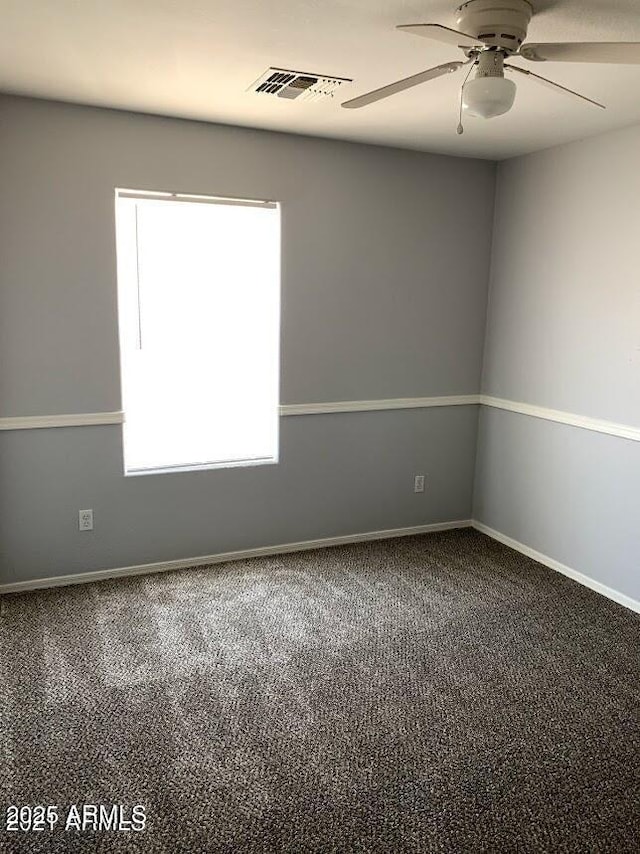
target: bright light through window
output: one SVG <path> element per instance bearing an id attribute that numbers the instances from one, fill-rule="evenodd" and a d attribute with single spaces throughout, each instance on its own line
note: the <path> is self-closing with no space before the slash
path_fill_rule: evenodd
<path id="1" fill-rule="evenodd" d="M 124 440 L 125 469 L 127 473 L 278 462 L 280 231 L 279 211 L 277 204 L 156 195 L 119 191 L 116 196 L 119 308 L 123 403 L 125 413 Z"/>

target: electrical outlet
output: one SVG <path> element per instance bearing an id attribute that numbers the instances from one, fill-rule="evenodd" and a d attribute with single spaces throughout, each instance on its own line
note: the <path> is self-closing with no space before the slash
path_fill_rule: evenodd
<path id="1" fill-rule="evenodd" d="M 414 482 L 414 493 L 423 493 L 425 490 L 425 475 L 415 475 Z"/>
<path id="2" fill-rule="evenodd" d="M 86 509 L 84 510 L 79 510 L 79 515 L 78 523 L 80 531 L 93 531 L 93 509 Z"/>

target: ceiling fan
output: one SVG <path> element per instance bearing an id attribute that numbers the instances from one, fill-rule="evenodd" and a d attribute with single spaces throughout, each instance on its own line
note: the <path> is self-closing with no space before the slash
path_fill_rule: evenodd
<path id="1" fill-rule="evenodd" d="M 462 88 L 458 133 L 463 133 L 462 112 L 488 119 L 507 113 L 515 102 L 516 84 L 505 76 L 505 70 L 527 76 L 550 88 L 574 96 L 603 109 L 604 105 L 524 68 L 511 64 L 510 59 L 515 58 L 536 62 L 566 62 L 640 64 L 640 43 L 623 42 L 579 43 L 524 43 L 534 10 L 529 0 L 468 0 L 456 10 L 457 31 L 438 24 L 414 24 L 397 26 L 398 30 L 436 40 L 462 49 L 467 61 L 454 61 L 429 69 L 345 102 L 341 105 L 346 108 L 360 108 L 405 90 L 458 70 L 464 66 L 471 66 Z M 475 79 L 468 79 L 475 67 Z"/>

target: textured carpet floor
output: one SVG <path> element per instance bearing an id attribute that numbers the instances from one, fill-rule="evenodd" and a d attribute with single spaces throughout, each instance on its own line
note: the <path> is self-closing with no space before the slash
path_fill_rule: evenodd
<path id="1" fill-rule="evenodd" d="M 472 531 L 467 530 L 9 596 L 0 623 L 3 673 L 0 694 L 3 805 L 56 804 L 64 817 L 71 804 L 145 804 L 148 826 L 141 832 L 52 831 L 0 833 L 0 850 L 12 852 L 309 852 L 637 852 L 640 848 L 640 617 Z"/>

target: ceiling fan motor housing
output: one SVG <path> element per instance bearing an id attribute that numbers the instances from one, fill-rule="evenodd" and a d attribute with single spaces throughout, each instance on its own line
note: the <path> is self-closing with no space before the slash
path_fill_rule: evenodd
<path id="1" fill-rule="evenodd" d="M 478 62 L 476 74 L 477 78 L 498 77 L 504 77 L 504 54 L 499 51 L 489 50 L 481 53 L 478 57 Z"/>
<path id="2" fill-rule="evenodd" d="M 526 38 L 529 24 L 533 15 L 533 9 L 528 0 L 469 0 L 459 7 L 456 12 L 457 27 L 460 31 L 476 37 L 492 47 L 496 47 L 508 53 L 516 53 Z"/>

